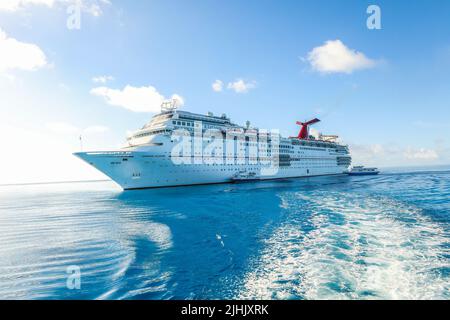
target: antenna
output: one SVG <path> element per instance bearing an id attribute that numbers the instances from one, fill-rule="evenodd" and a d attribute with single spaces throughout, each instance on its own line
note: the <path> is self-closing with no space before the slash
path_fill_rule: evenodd
<path id="1" fill-rule="evenodd" d="M 177 110 L 181 103 L 179 100 L 180 99 L 172 98 L 174 99 L 169 99 L 162 102 L 161 107 L 161 112 L 168 112 Z"/>
<path id="2" fill-rule="evenodd" d="M 83 146 L 82 135 L 79 136 L 80 146 L 80 151 L 83 151 Z"/>

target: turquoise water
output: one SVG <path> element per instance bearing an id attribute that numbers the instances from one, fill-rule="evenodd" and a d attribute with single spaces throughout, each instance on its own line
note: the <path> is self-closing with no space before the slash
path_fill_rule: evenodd
<path id="1" fill-rule="evenodd" d="M 440 170 L 432 172 L 387 172 L 377 177 L 325 177 L 230 185 L 219 185 L 122 192 L 111 182 L 75 183 L 0 187 L 0 299 L 344 299 L 450 299 L 450 225 L 450 171 Z M 80 289 L 68 289 L 69 267 L 79 267 Z"/>

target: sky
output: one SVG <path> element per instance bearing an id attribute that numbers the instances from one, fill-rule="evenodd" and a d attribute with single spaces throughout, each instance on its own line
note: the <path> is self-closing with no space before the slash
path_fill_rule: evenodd
<path id="1" fill-rule="evenodd" d="M 201 113 L 227 114 L 234 122 L 243 124 L 248 120 L 258 128 L 279 129 L 284 136 L 296 135 L 299 129 L 295 122 L 317 117 L 323 120 L 314 129 L 325 134 L 338 134 L 343 143 L 350 145 L 355 164 L 380 166 L 378 167 L 450 165 L 450 1 L 365 1 L 361 0 L 285 1 L 250 0 L 246 1 L 190 0 L 177 1 L 61 0 L 0 0 L 0 139 L 2 154 L 0 162 L 0 184 L 52 181 L 103 179 L 103 175 L 73 156 L 72 152 L 83 150 L 108 150 L 120 147 L 129 133 L 143 126 L 155 113 L 164 99 L 177 98 L 184 110 Z M 367 10 L 370 5 L 376 5 L 378 11 Z"/>

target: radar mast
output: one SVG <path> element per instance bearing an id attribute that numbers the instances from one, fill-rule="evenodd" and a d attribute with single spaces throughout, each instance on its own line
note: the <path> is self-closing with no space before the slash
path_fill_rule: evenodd
<path id="1" fill-rule="evenodd" d="M 182 104 L 180 100 L 175 98 L 171 98 L 173 99 L 168 99 L 162 102 L 161 107 L 161 112 L 167 112 L 176 111 L 181 105 Z"/>

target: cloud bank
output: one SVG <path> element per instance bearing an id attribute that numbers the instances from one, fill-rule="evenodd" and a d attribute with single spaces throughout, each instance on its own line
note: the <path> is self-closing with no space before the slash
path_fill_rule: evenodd
<path id="1" fill-rule="evenodd" d="M 226 88 L 240 94 L 245 93 L 246 93 L 252 89 L 256 88 L 256 82 L 254 81 L 245 81 L 242 79 L 237 79 L 233 82 L 229 82 Z M 224 82 L 220 80 L 215 80 L 212 85 L 212 87 L 213 91 L 218 92 L 222 92 L 224 88 Z"/>
<path id="2" fill-rule="evenodd" d="M 145 112 L 156 113 L 160 111 L 161 104 L 166 98 L 161 94 L 155 88 L 151 86 L 135 87 L 128 85 L 121 89 L 112 89 L 104 86 L 102 87 L 93 88 L 90 93 L 96 96 L 102 97 L 109 105 L 121 107 L 134 112 Z M 184 105 L 184 100 L 179 94 L 175 94 L 170 98 L 177 100 L 177 105 L 181 107 Z"/>
<path id="3" fill-rule="evenodd" d="M 394 144 L 374 144 L 370 145 L 354 144 L 349 144 L 353 160 L 353 165 L 389 166 L 399 166 L 430 165 L 444 163 L 447 155 L 449 154 L 448 151 L 437 146 L 433 148 L 419 148 L 410 146 L 406 147 Z"/>
<path id="4" fill-rule="evenodd" d="M 81 128 L 69 123 L 65 122 L 52 122 L 45 125 L 47 130 L 57 134 L 66 135 L 89 134 L 101 134 L 105 133 L 110 130 L 108 127 L 100 125 L 93 125 L 85 128 Z"/>
<path id="5" fill-rule="evenodd" d="M 4 11 L 12 13 L 20 10 L 24 10 L 30 7 L 35 6 L 44 6 L 50 8 L 54 8 L 58 4 L 67 6 L 72 5 L 79 4 L 82 10 L 96 17 L 97 17 L 103 14 L 102 7 L 106 5 L 111 5 L 111 2 L 108 0 L 0 0 L 0 11 Z"/>
<path id="6" fill-rule="evenodd" d="M 3 11 L 9 11 L 11 12 L 19 10 L 25 8 L 26 6 L 33 5 L 43 5 L 49 7 L 53 7 L 55 0 L 4 0 L 0 1 L 0 10 Z"/>
<path id="7" fill-rule="evenodd" d="M 7 36 L 7 35 L 0 27 L 0 73 L 5 71 L 16 70 L 34 71 L 47 65 L 47 59 L 44 53 L 36 44 L 21 42 L 13 38 Z"/>

